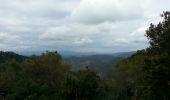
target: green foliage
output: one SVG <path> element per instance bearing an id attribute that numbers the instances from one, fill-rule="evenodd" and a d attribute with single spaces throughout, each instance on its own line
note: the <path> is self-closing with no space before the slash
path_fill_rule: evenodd
<path id="1" fill-rule="evenodd" d="M 130 57 L 119 62 L 118 67 L 123 73 L 121 73 L 126 75 L 125 82 L 129 79 L 133 81 L 131 82 L 127 82 L 127 84 L 131 84 L 131 87 L 133 87 L 133 94 L 132 98 L 140 100 L 169 100 L 170 98 L 170 71 L 170 66 L 169 68 L 170 62 L 170 35 L 170 12 L 165 12 L 161 15 L 164 19 L 164 20 L 158 24 L 156 25 L 151 24 L 149 28 L 146 32 L 146 35 L 149 40 L 150 46 L 145 50 L 140 51 Z"/>
<path id="2" fill-rule="evenodd" d="M 6 52 L 0 51 L 0 64 L 1 64 L 14 59 L 20 62 L 24 60 L 26 57 L 27 59 L 27 57 L 19 55 L 13 52 Z"/>
<path id="3" fill-rule="evenodd" d="M 40 55 L 42 56 L 35 56 L 29 59 L 27 59 L 20 63 L 14 60 L 10 61 L 9 62 L 2 65 L 0 65 L 4 67 L 0 67 L 0 82 L 1 80 L 0 86 L 1 94 L 9 100 L 51 100 L 49 99 L 54 100 L 54 98 L 62 97 L 61 96 L 62 92 L 61 87 L 63 87 L 63 83 L 65 82 L 67 75 L 71 73 L 71 71 L 70 66 L 62 64 L 62 60 L 61 56 L 57 53 L 51 52 L 45 52 L 47 53 Z"/>
<path id="4" fill-rule="evenodd" d="M 100 74 L 95 71 L 88 68 L 73 72 L 70 66 L 63 63 L 62 58 L 57 52 L 48 52 L 44 53 L 40 56 L 33 56 L 29 58 L 25 57 L 9 52 L 0 52 L 0 58 L 3 58 L 0 62 L 0 99 L 9 100 L 169 100 L 170 98 L 170 43 L 170 12 L 164 12 L 161 16 L 165 19 L 157 25 L 151 24 L 149 28 L 146 32 L 147 37 L 151 46 L 144 50 L 140 50 L 130 57 L 119 60 L 113 72 L 113 76 L 110 78 L 103 78 Z"/>
<path id="5" fill-rule="evenodd" d="M 88 68 L 72 73 L 71 70 L 70 66 L 66 65 L 62 63 L 62 57 L 56 52 L 47 52 L 39 56 L 34 56 L 21 62 L 17 62 L 16 60 L 12 60 L 8 62 L 1 65 L 0 70 L 0 95 L 7 100 L 93 100 L 99 98 L 99 96 L 104 96 L 102 92 L 101 93 L 102 86 L 100 83 L 101 81 L 99 76 L 96 71 L 91 70 Z"/>
<path id="6" fill-rule="evenodd" d="M 156 100 L 158 100 L 162 99 L 166 100 L 170 99 L 170 83 L 169 85 L 170 79 L 170 66 L 169 68 L 170 62 L 169 63 L 170 59 L 170 12 L 165 12 L 161 15 L 164 19 L 164 20 L 158 24 L 156 25 L 151 24 L 149 28 L 146 32 L 146 36 L 149 38 L 150 42 L 150 46 L 147 50 L 147 53 L 145 53 L 149 56 L 145 59 L 145 64 L 143 67 L 143 73 L 145 73 L 145 83 L 144 88 L 147 92 L 147 94 L 143 94 L 153 99 Z M 147 88 L 148 87 L 150 88 Z"/>
<path id="7" fill-rule="evenodd" d="M 23 77 L 25 77 L 40 83 L 46 83 L 50 85 L 54 85 L 63 84 L 61 83 L 65 80 L 66 76 L 70 71 L 70 67 L 66 65 L 63 65 L 61 61 L 62 60 L 61 56 L 56 53 L 51 52 L 47 52 L 47 53 L 37 57 L 32 57 L 34 58 L 26 60 L 21 64 L 22 68 L 22 70 L 23 74 L 22 72 Z"/>
<path id="8" fill-rule="evenodd" d="M 66 82 L 66 89 L 65 94 L 66 100 L 93 100 L 99 97 L 99 91 L 100 93 L 99 89 L 100 87 L 99 85 L 100 79 L 96 72 L 87 68 L 88 69 L 78 71 L 74 76 L 72 76 L 68 77 L 67 81 Z"/>
<path id="9" fill-rule="evenodd" d="M 98 95 L 99 82 L 99 80 L 100 82 L 99 77 L 96 72 L 93 71 L 87 68 L 85 70 L 81 71 L 80 70 L 77 74 L 78 80 L 78 100 L 82 99 L 83 100 L 93 100 L 95 96 L 96 98 Z"/>

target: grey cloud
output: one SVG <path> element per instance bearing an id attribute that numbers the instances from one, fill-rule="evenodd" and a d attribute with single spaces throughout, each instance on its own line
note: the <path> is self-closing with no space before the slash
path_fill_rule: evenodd
<path id="1" fill-rule="evenodd" d="M 19 38 L 18 36 L 14 35 L 13 35 L 9 33 L 0 32 L 0 44 L 1 50 L 16 50 L 21 49 L 25 46 L 23 45 L 22 44 L 22 43 Z M 16 44 L 16 43 L 21 46 L 18 47 Z"/>
<path id="2" fill-rule="evenodd" d="M 143 13 L 142 8 L 137 0 L 133 0 L 130 2 L 126 0 L 82 0 L 80 4 L 73 12 L 71 16 L 71 20 L 82 23 L 93 24 L 105 22 L 116 21 L 128 20 L 132 20 L 142 18 L 144 17 Z"/>
<path id="3" fill-rule="evenodd" d="M 160 20 L 159 15 L 163 10 L 169 10 L 170 8 L 168 0 L 163 2 L 160 0 L 96 0 L 17 0 L 13 1 L 9 0 L 0 0 L 0 46 L 1 50 L 48 50 L 59 50 L 66 50 L 94 52 L 111 52 L 126 51 L 133 50 L 142 49 L 148 46 L 147 40 L 144 36 L 145 30 L 149 25 L 152 22 L 156 23 Z"/>

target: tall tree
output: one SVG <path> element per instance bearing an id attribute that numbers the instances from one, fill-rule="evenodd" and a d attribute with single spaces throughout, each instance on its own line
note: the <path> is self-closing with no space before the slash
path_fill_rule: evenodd
<path id="1" fill-rule="evenodd" d="M 145 74 L 145 84 L 146 94 L 149 94 L 149 99 L 160 100 L 169 100 L 170 98 L 170 58 L 170 12 L 163 12 L 163 13 L 161 16 L 163 17 L 163 21 L 156 25 L 152 24 L 151 24 L 149 28 L 146 32 L 146 36 L 147 36 L 149 40 L 150 46 L 147 50 L 146 55 L 147 53 L 147 56 L 144 63 L 143 71 Z"/>

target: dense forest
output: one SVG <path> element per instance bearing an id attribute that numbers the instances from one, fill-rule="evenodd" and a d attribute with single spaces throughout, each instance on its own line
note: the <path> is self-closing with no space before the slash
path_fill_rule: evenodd
<path id="1" fill-rule="evenodd" d="M 162 12 L 164 13 L 160 16 L 164 19 L 156 25 L 150 24 L 149 28 L 146 31 L 146 37 L 148 38 L 150 46 L 148 48 L 138 51 L 131 56 L 126 58 L 119 58 L 116 63 L 113 64 L 116 70 L 112 70 L 112 76 L 107 78 L 102 76 L 98 71 L 94 70 L 87 66 L 86 68 L 73 71 L 72 66 L 63 62 L 62 56 L 57 52 L 50 52 L 48 51 L 39 56 L 34 55 L 30 57 L 21 56 L 12 52 L 0 52 L 0 99 L 3 100 L 170 100 L 170 42 L 170 12 Z"/>

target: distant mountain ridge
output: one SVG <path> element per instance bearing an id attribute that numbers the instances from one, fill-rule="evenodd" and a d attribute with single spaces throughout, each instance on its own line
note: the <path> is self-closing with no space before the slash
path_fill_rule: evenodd
<path id="1" fill-rule="evenodd" d="M 57 51 L 58 53 L 64 57 L 76 56 L 80 56 L 91 55 L 98 54 L 94 52 L 83 52 L 69 51 Z M 17 53 L 21 55 L 28 56 L 36 55 L 40 55 L 45 52 L 47 51 L 18 51 Z M 55 52 L 55 50 L 51 51 L 54 52 Z"/>
<path id="2" fill-rule="evenodd" d="M 78 56 L 64 57 L 64 63 L 69 64 L 72 66 L 73 71 L 75 71 L 86 68 L 87 66 L 91 69 L 93 69 L 97 71 L 101 74 L 103 75 L 101 76 L 108 76 L 112 74 L 113 70 L 116 70 L 115 67 L 114 67 L 117 62 L 120 58 L 125 58 L 130 56 L 134 54 L 136 52 L 119 52 L 121 53 L 109 54 L 98 54 L 92 55 Z"/>
<path id="3" fill-rule="evenodd" d="M 124 56 L 122 57 L 127 56 L 128 56 L 136 52 L 134 51 L 128 52 L 124 52 L 110 53 L 105 53 L 101 54 L 103 53 L 88 52 L 83 52 L 69 51 L 56 51 L 64 57 L 80 56 L 84 56 L 99 55 L 109 55 L 120 56 Z M 18 53 L 20 55 L 27 56 L 38 55 L 38 56 L 47 51 L 17 51 L 19 52 L 15 52 Z M 53 51 L 55 52 L 54 49 Z"/>
<path id="4" fill-rule="evenodd" d="M 104 75 L 110 75 L 111 73 L 114 69 L 115 64 L 116 64 L 118 59 L 123 58 L 129 57 L 130 56 L 136 52 L 122 52 L 111 54 L 101 54 L 89 53 L 65 52 L 59 52 L 63 57 L 63 63 L 68 64 L 72 66 L 72 70 L 75 71 L 82 69 L 83 69 L 88 66 L 91 69 L 93 69 L 99 72 Z M 0 51 L 0 64 L 14 59 L 18 61 L 22 61 L 27 58 L 29 58 L 27 52 L 27 56 L 21 54 L 23 53 L 18 54 L 13 52 L 6 52 Z M 40 55 L 44 52 L 37 52 L 37 55 Z M 28 53 L 31 54 L 30 57 L 32 54 L 32 53 Z"/>

